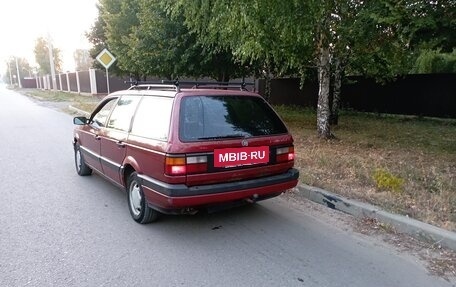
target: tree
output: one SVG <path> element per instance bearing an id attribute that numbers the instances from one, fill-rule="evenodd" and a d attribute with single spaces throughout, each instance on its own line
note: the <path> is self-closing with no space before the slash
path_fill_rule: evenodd
<path id="1" fill-rule="evenodd" d="M 17 57 L 13 57 L 9 58 L 6 64 L 7 71 L 4 75 L 3 79 L 5 83 L 10 83 L 10 74 L 11 72 L 11 76 L 15 78 L 17 80 L 13 80 L 16 84 L 18 78 L 31 77 L 35 76 L 34 75 L 34 68 L 31 67 L 28 61 L 24 58 L 17 58 L 17 63 L 19 70 L 19 75 L 17 75 L 16 58 Z"/>
<path id="2" fill-rule="evenodd" d="M 105 49 L 111 50 L 107 42 L 106 27 L 106 23 L 102 16 L 102 8 L 101 4 L 97 4 L 98 16 L 96 20 L 92 26 L 90 31 L 86 33 L 86 38 L 92 43 L 92 47 L 89 51 L 90 57 L 94 60 L 98 55 L 101 52 Z M 130 71 L 122 71 L 118 66 L 116 60 L 109 69 L 111 73 L 118 75 L 130 74 Z M 92 62 L 92 67 L 96 69 L 104 69 L 104 66 L 97 61 L 93 61 Z"/>
<path id="3" fill-rule="evenodd" d="M 318 73 L 319 89 L 317 111 L 317 135 L 323 138 L 331 138 L 330 121 L 337 123 L 340 88 L 344 73 L 361 74 L 377 78 L 390 78 L 409 71 L 419 48 L 425 45 L 434 48 L 438 45 L 454 48 L 454 0 L 433 1 L 429 0 L 389 0 L 367 1 L 360 0 L 288 1 L 285 6 L 282 0 L 197 0 L 100 0 L 100 11 L 106 43 L 118 57 L 119 67 L 136 75 L 159 75 L 171 78 L 177 75 L 211 75 L 217 78 L 226 78 L 223 73 L 230 70 L 228 65 L 233 64 L 233 72 L 242 71 L 243 66 L 252 72 L 260 72 L 266 77 L 297 74 L 304 80 L 312 69 Z M 435 27 L 446 29 L 445 36 L 435 38 Z M 440 15 L 445 19 L 435 19 Z M 220 59 L 224 60 L 222 64 L 218 63 Z"/>
<path id="4" fill-rule="evenodd" d="M 133 46 L 133 51 L 144 51 L 149 57 L 135 53 L 137 57 L 137 65 L 150 68 L 146 74 L 156 75 L 170 78 L 174 78 L 179 76 L 198 77 L 203 77 L 207 76 L 220 81 L 228 81 L 231 77 L 243 76 L 248 73 L 244 67 L 234 61 L 232 52 L 227 49 L 209 49 L 204 47 L 197 39 L 196 34 L 190 32 L 184 23 L 185 20 L 182 14 L 176 14 L 172 17 L 164 10 L 163 1 L 157 0 L 141 0 L 140 5 L 141 11 L 138 15 L 140 25 L 132 36 L 132 43 L 139 46 Z M 141 60 L 145 60 L 145 62 L 141 64 Z"/>
<path id="5" fill-rule="evenodd" d="M 229 48 L 237 59 L 245 62 L 258 60 L 264 63 L 264 69 L 278 74 L 296 71 L 304 79 L 309 68 L 316 68 L 318 73 L 319 88 L 317 112 L 317 134 L 323 138 L 331 138 L 330 121 L 331 114 L 336 117 L 332 121 L 337 124 L 337 113 L 341 83 L 345 72 L 353 74 L 361 74 L 379 79 L 390 79 L 399 74 L 407 73 L 410 69 L 414 54 L 413 49 L 420 43 L 439 43 L 446 46 L 452 46 L 454 42 L 454 1 L 408 0 L 401 1 L 387 0 L 370 1 L 354 0 L 349 1 L 337 0 L 318 1 L 314 0 L 300 1 L 288 1 L 285 6 L 282 0 L 254 0 L 250 1 L 234 0 L 166 0 L 168 10 L 172 13 L 183 13 L 190 31 L 197 33 L 200 40 L 208 46 Z M 446 28 L 446 35 L 435 40 L 436 27 Z M 443 16 L 445 20 L 435 19 Z"/>
<path id="6" fill-rule="evenodd" d="M 116 64 L 120 73 L 130 74 L 139 77 L 142 73 L 138 70 L 142 67 L 136 67 L 133 63 L 132 56 L 134 52 L 130 48 L 130 43 L 129 39 L 135 29 L 137 29 L 139 25 L 139 21 L 137 15 L 140 11 L 139 0 L 124 1 L 122 0 L 100 0 L 99 5 L 99 14 L 101 18 L 100 27 L 102 30 L 103 36 L 99 37 L 105 42 L 106 46 L 117 58 Z"/>
<path id="7" fill-rule="evenodd" d="M 106 46 L 116 55 L 118 68 L 127 73 L 131 74 L 137 78 L 148 76 L 158 76 L 171 79 L 179 76 L 198 77 L 208 76 L 224 82 L 231 77 L 242 75 L 246 72 L 243 66 L 233 61 L 232 52 L 226 49 L 208 49 L 199 43 L 195 34 L 189 32 L 188 28 L 184 24 L 184 18 L 178 14 L 170 15 L 163 10 L 162 1 L 156 0 L 136 0 L 127 2 L 116 0 L 101 0 L 99 6 L 99 17 L 88 36 L 92 43 L 99 47 Z"/>
<path id="8" fill-rule="evenodd" d="M 418 73 L 456 73 L 456 49 L 451 53 L 443 53 L 439 50 L 434 50 L 422 49 L 415 63 L 413 70 L 413 72 Z"/>
<path id="9" fill-rule="evenodd" d="M 32 77 L 34 73 L 34 68 L 32 68 L 26 58 L 17 58 L 17 62 L 19 69 L 19 73 L 21 78 L 28 77 Z M 7 68 L 9 65 L 9 69 L 11 69 L 11 74 L 16 76 L 17 78 L 16 57 L 12 57 L 8 60 L 7 64 Z"/>
<path id="10" fill-rule="evenodd" d="M 455 31 L 456 21 L 456 1 L 452 0 L 440 0 L 436 1 L 430 0 L 411 0 L 405 1 L 406 5 L 401 11 L 404 11 L 401 22 L 407 29 L 409 45 L 413 48 L 439 50 L 443 53 L 451 53 L 456 46 L 456 35 Z"/>
<path id="11" fill-rule="evenodd" d="M 41 37 L 36 40 L 36 42 L 34 51 L 35 55 L 35 59 L 39 66 L 39 72 L 43 74 L 50 74 L 51 72 L 48 41 L 42 37 Z M 60 50 L 56 48 L 53 48 L 54 61 L 55 69 L 56 73 L 60 73 L 62 70 L 61 68 L 62 62 L 60 54 Z"/>
<path id="12" fill-rule="evenodd" d="M 411 3 L 410 12 L 404 15 L 405 21 L 410 22 L 409 33 L 409 45 L 414 50 L 415 62 L 412 72 L 419 73 L 452 73 L 456 72 L 456 35 L 454 27 L 456 26 L 456 1 L 451 0 L 429 1 L 422 0 L 420 1 L 416 0 Z"/>
<path id="13" fill-rule="evenodd" d="M 105 34 L 106 24 L 103 19 L 101 12 L 100 4 L 97 4 L 98 16 L 91 28 L 89 32 L 86 32 L 85 36 L 92 45 L 92 47 L 89 51 L 90 57 L 95 60 L 97 56 L 104 48 L 107 48 L 106 38 Z M 93 67 L 98 69 L 102 69 L 104 68 L 101 64 L 96 61 L 93 61 Z M 114 62 L 114 67 L 116 64 Z"/>
<path id="14" fill-rule="evenodd" d="M 329 19 L 331 15 L 327 9 L 331 3 L 316 1 L 289 1 L 285 6 L 283 1 L 265 0 L 247 1 L 205 0 L 199 1 L 180 0 L 176 1 L 168 1 L 168 9 L 173 13 L 183 13 L 186 19 L 186 23 L 192 32 L 196 32 L 205 44 L 230 48 L 236 58 L 244 62 L 260 61 L 264 63 L 264 70 L 268 73 L 282 74 L 295 69 L 303 79 L 309 66 L 317 67 L 318 71 L 320 87 L 318 104 L 317 129 L 320 136 L 327 138 L 331 137 L 329 126 L 329 68 L 330 54 Z"/>
<path id="15" fill-rule="evenodd" d="M 76 70 L 79 71 L 89 70 L 91 68 L 93 64 L 93 60 L 90 56 L 90 52 L 87 50 L 81 49 L 77 49 L 73 54 L 76 66 Z"/>

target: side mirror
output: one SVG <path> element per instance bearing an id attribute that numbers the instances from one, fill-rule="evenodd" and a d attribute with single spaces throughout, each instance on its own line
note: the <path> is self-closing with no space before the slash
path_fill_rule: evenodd
<path id="1" fill-rule="evenodd" d="M 88 123 L 88 119 L 87 118 L 83 116 L 78 116 L 80 117 L 74 117 L 73 119 L 73 123 L 76 125 L 84 125 Z"/>

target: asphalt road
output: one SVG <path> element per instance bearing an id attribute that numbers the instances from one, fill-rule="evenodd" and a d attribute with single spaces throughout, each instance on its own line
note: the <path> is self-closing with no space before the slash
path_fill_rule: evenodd
<path id="1" fill-rule="evenodd" d="M 74 169 L 72 139 L 72 120 L 69 115 L 35 103 L 26 97 L 0 86 L 0 286 L 353 286 L 455 286 L 443 279 L 430 275 L 419 260 L 408 254 L 401 253 L 373 239 L 353 232 L 337 219 L 337 215 L 313 209 L 310 202 L 298 206 L 283 198 L 272 199 L 255 205 L 213 214 L 201 214 L 193 216 L 165 216 L 159 222 L 148 225 L 137 224 L 130 218 L 125 193 L 98 176 L 78 177 Z"/>

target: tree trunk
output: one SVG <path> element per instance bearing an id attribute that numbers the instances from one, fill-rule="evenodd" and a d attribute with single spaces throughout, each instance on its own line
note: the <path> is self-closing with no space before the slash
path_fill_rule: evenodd
<path id="1" fill-rule="evenodd" d="M 224 71 L 222 71 L 218 73 L 217 80 L 219 82 L 229 82 L 230 78 L 229 74 Z"/>
<path id="2" fill-rule="evenodd" d="M 330 90 L 330 73 L 329 52 L 329 48 L 324 45 L 321 45 L 319 51 L 319 60 L 318 71 L 319 89 L 317 111 L 317 133 L 320 138 L 329 139 L 333 136 L 330 131 L 330 122 L 329 124 L 330 112 L 329 98 Z"/>
<path id="3" fill-rule="evenodd" d="M 271 73 L 268 65 L 265 70 L 267 70 L 262 74 L 264 74 L 265 80 L 265 86 L 264 99 L 269 102 L 271 93 Z"/>
<path id="4" fill-rule="evenodd" d="M 341 86 L 341 82 L 342 72 L 340 60 L 337 58 L 335 58 L 334 63 L 334 81 L 333 86 L 334 84 L 333 94 L 332 111 L 331 109 L 330 124 L 333 125 L 338 125 L 339 113 L 340 100 Z"/>

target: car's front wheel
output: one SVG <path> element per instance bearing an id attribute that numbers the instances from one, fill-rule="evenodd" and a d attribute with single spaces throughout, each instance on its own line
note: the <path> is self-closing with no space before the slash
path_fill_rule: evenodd
<path id="1" fill-rule="evenodd" d="M 146 202 L 143 191 L 142 187 L 139 182 L 138 176 L 136 172 L 133 172 L 128 178 L 127 184 L 128 202 L 130 213 L 133 219 L 137 222 L 143 224 L 149 223 L 154 221 L 158 218 L 159 212 L 149 207 Z"/>
<path id="2" fill-rule="evenodd" d="M 78 145 L 77 143 L 74 148 L 75 158 L 75 164 L 78 175 L 82 176 L 86 176 L 92 174 L 92 169 L 85 163 L 84 158 L 81 152 L 79 143 Z"/>

